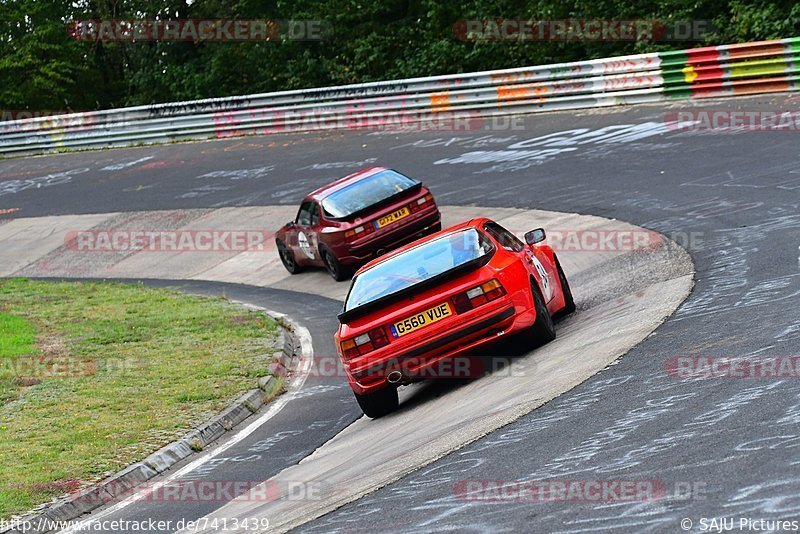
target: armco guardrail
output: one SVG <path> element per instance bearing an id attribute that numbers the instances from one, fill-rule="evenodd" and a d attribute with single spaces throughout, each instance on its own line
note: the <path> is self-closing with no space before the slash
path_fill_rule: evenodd
<path id="1" fill-rule="evenodd" d="M 779 40 L 719 46 L 523 68 L 370 83 L 164 104 L 0 122 L 0 155 L 23 154 L 250 135 L 345 128 L 385 128 L 444 117 L 454 121 L 475 116 L 491 116 L 685 99 L 788 91 L 800 89 L 800 37 Z"/>

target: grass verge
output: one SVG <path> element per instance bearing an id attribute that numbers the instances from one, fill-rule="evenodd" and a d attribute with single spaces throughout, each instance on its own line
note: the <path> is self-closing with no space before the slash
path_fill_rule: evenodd
<path id="1" fill-rule="evenodd" d="M 144 457 L 220 412 L 244 390 L 253 388 L 257 377 L 267 375 L 277 328 L 275 321 L 259 312 L 238 307 L 224 299 L 189 296 L 174 291 L 112 283 L 44 282 L 17 279 L 0 281 L 0 518 L 22 512 L 89 483 L 95 482 Z"/>

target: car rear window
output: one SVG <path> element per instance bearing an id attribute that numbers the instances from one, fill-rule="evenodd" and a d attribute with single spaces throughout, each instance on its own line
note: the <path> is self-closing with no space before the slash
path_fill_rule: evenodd
<path id="1" fill-rule="evenodd" d="M 345 305 L 346 312 L 403 290 L 488 254 L 494 249 L 488 238 L 472 227 L 430 241 L 388 259 L 361 273 L 355 277 Z"/>
<path id="2" fill-rule="evenodd" d="M 413 187 L 420 182 L 392 170 L 385 170 L 372 175 L 331 194 L 322 201 L 322 206 L 328 215 L 334 218 L 343 218 L 362 210 L 379 202 Z"/>

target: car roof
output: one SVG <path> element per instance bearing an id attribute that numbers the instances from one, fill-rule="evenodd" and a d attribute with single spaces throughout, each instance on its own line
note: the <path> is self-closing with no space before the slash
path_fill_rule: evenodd
<path id="1" fill-rule="evenodd" d="M 379 172 L 389 170 L 388 168 L 375 166 L 366 168 L 336 180 L 313 191 L 306 196 L 306 199 L 314 200 L 319 202 L 331 194 L 363 179 L 373 175 Z"/>
<path id="2" fill-rule="evenodd" d="M 355 273 L 357 275 L 391 258 L 399 255 L 411 249 L 438 238 L 444 235 L 452 233 L 469 228 L 480 228 L 487 222 L 492 222 L 490 218 L 483 217 L 472 219 L 452 226 L 403 246 L 378 257 L 368 262 Z"/>

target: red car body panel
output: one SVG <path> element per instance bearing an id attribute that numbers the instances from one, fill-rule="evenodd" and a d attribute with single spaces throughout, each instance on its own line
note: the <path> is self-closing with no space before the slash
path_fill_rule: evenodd
<path id="1" fill-rule="evenodd" d="M 276 232 L 276 238 L 284 243 L 292 252 L 298 266 L 324 266 L 320 251 L 321 247 L 327 247 L 344 266 L 357 267 L 382 254 L 441 229 L 441 216 L 432 194 L 424 184 L 393 200 L 360 214 L 352 220 L 338 220 L 326 217 L 320 203 L 330 194 L 379 172 L 389 170 L 383 167 L 372 167 L 347 176 L 320 188 L 307 195 L 302 202 L 312 202 L 316 220 L 307 225 L 300 225 L 297 217 L 293 223 L 285 225 Z M 410 209 L 412 205 L 417 207 L 409 215 L 380 229 L 376 229 L 361 237 L 357 235 L 349 237 L 344 236 L 348 231 L 368 225 L 405 207 Z M 431 199 L 418 204 L 425 197 Z"/>
<path id="2" fill-rule="evenodd" d="M 441 361 L 496 341 L 501 335 L 512 334 L 531 327 L 537 319 L 530 282 L 535 281 L 545 299 L 548 310 L 552 316 L 566 306 L 552 248 L 545 244 L 526 245 L 518 252 L 507 249 L 483 228 L 488 223 L 497 224 L 486 218 L 478 218 L 452 227 L 407 245 L 369 263 L 360 269 L 356 276 L 377 264 L 441 236 L 471 227 L 477 229 L 491 240 L 495 250 L 487 263 L 470 271 L 457 274 L 432 287 L 423 288 L 420 292 L 392 301 L 386 305 L 340 324 L 335 337 L 336 346 L 351 387 L 358 394 L 369 394 L 385 387 L 395 387 L 387 381 L 388 374 L 400 364 L 404 373 L 417 374 Z M 341 346 L 342 341 L 353 339 L 377 328 L 384 328 L 391 334 L 390 325 L 449 300 L 453 296 L 494 279 L 498 280 L 506 292 L 503 296 L 462 313 L 457 313 L 400 337 L 388 336 L 389 344 L 361 356 L 348 359 L 344 356 Z"/>

